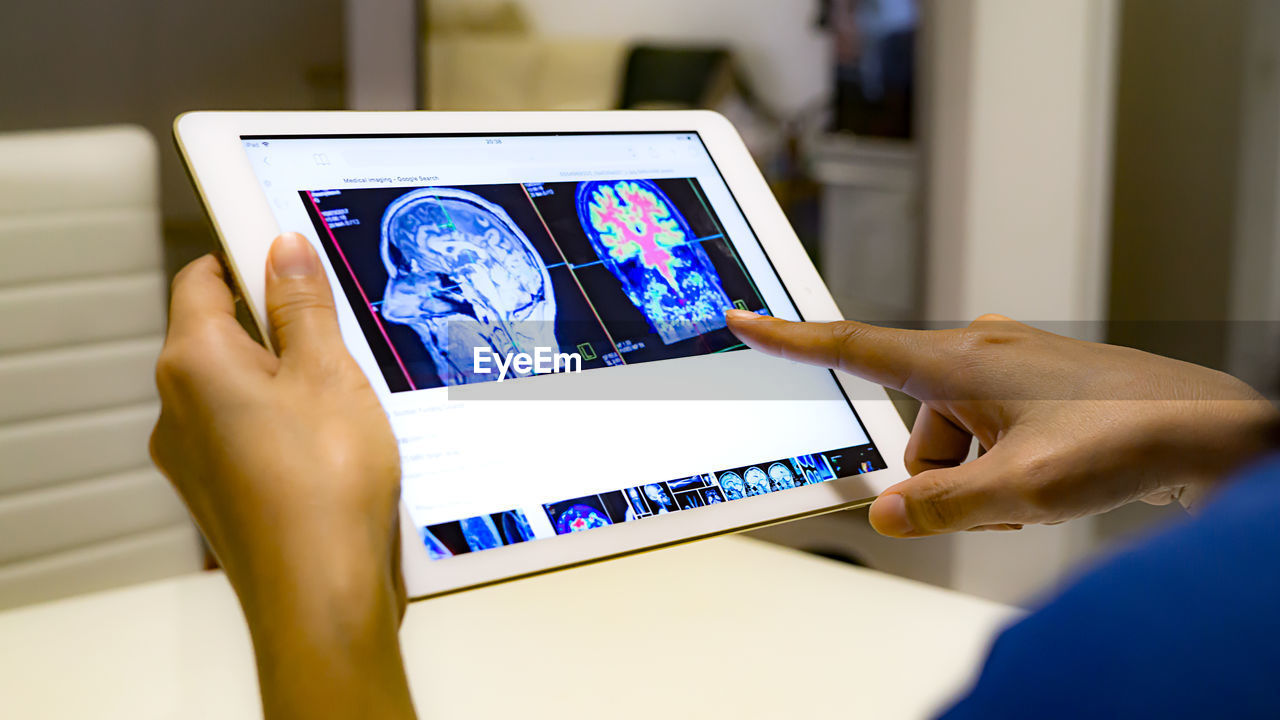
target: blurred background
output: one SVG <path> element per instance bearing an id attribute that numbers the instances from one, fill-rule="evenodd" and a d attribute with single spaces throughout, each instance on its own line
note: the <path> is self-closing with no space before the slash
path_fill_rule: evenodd
<path id="1" fill-rule="evenodd" d="M 190 109 L 379 109 L 480 110 L 712 108 L 734 121 L 848 318 L 899 323 L 957 323 L 993 311 L 1074 336 L 1129 345 L 1228 370 L 1275 396 L 1280 300 L 1280 2 L 1255 0 L 650 0 L 639 4 L 582 0 L 304 0 L 192 2 L 65 0 L 14 5 L 0 28 L 0 340 L 0 608 L 195 570 L 206 560 L 179 502 L 150 466 L 145 443 L 156 409 L 151 370 L 163 331 L 167 277 L 215 244 L 170 140 L 171 119 Z M 1180 510 L 1139 505 L 1053 528 L 902 542 L 874 537 L 862 512 L 842 513 L 760 531 L 763 538 L 1005 602 L 1028 603 L 1074 568 Z"/>

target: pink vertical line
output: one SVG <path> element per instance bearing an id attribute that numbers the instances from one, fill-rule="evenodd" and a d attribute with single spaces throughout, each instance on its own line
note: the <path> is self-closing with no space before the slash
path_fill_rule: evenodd
<path id="1" fill-rule="evenodd" d="M 308 191 L 307 196 L 331 241 L 334 247 L 342 259 L 365 304 L 369 307 L 372 315 L 391 352 L 412 390 L 417 390 L 416 386 L 412 380 L 404 364 L 393 345 L 375 310 L 370 302 L 343 251 L 328 225 L 327 221 L 319 209 L 310 191 Z"/>

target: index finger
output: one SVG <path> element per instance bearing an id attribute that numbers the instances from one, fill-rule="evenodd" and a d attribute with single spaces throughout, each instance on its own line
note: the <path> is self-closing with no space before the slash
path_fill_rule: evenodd
<path id="1" fill-rule="evenodd" d="M 170 337 L 191 333 L 211 323 L 229 321 L 237 324 L 235 318 L 235 299 L 224 278 L 224 271 L 221 262 L 212 255 L 205 255 L 190 263 L 177 273 L 172 284 L 168 330 Z"/>
<path id="2" fill-rule="evenodd" d="M 851 321 L 822 323 L 794 322 L 732 309 L 726 315 L 730 329 L 738 337 L 754 349 L 789 360 L 838 369 L 884 386 L 909 393 L 913 377 L 922 370 L 935 364 L 938 343 L 925 331 L 884 328 Z"/>

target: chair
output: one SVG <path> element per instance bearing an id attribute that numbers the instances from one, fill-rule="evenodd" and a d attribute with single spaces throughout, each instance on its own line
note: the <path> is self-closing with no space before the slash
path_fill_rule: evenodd
<path id="1" fill-rule="evenodd" d="M 158 153 L 152 137 L 140 127 L 112 127 L 0 134 L 0 332 L 0 609 L 202 569 L 203 553 L 199 537 L 174 491 L 151 465 L 146 442 L 157 413 L 153 368 L 164 330 L 165 283 L 158 204 Z"/>

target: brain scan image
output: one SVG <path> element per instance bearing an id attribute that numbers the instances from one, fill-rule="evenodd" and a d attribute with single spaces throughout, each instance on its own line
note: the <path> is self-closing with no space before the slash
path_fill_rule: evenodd
<path id="1" fill-rule="evenodd" d="M 387 207 L 381 222 L 381 256 L 389 278 L 379 311 L 385 320 L 414 328 L 429 353 L 442 383 L 449 386 L 494 379 L 494 375 L 474 373 L 474 348 L 487 348 L 501 356 L 530 352 L 541 347 L 560 352 L 554 333 L 556 304 L 548 270 L 528 238 L 502 208 L 470 192 L 449 188 L 425 188 L 406 193 Z"/>
<path id="2" fill-rule="evenodd" d="M 654 507 L 656 514 L 663 514 L 677 510 L 676 504 L 663 486 L 655 483 L 644 486 L 643 490 L 646 496 Z"/>
<path id="3" fill-rule="evenodd" d="M 561 512 L 556 521 L 556 533 L 561 534 L 567 534 L 612 525 L 611 521 L 598 510 L 588 505 L 580 504 L 575 504 Z"/>
<path id="4" fill-rule="evenodd" d="M 746 495 L 749 497 L 767 494 L 770 490 L 769 480 L 764 470 L 757 467 L 752 467 L 744 472 L 744 478 L 746 485 Z"/>
<path id="5" fill-rule="evenodd" d="M 451 557 L 453 557 L 453 553 L 426 527 L 422 527 L 419 532 L 431 560 L 436 560 Z"/>
<path id="6" fill-rule="evenodd" d="M 579 221 L 599 259 L 617 279 L 633 305 L 643 313 L 652 329 L 667 345 L 725 327 L 724 312 L 732 306 L 718 274 L 685 218 L 657 185 L 646 180 L 601 181 L 579 183 L 576 198 Z"/>
<path id="7" fill-rule="evenodd" d="M 768 469 L 768 474 L 771 484 L 771 490 L 776 491 L 794 488 L 796 486 L 794 474 L 791 469 L 782 463 L 772 463 Z"/>
<path id="8" fill-rule="evenodd" d="M 743 479 L 735 473 L 731 472 L 726 472 L 719 475 L 719 484 L 724 493 L 726 498 L 731 501 L 741 499 L 746 496 L 746 491 Z"/>
<path id="9" fill-rule="evenodd" d="M 468 546 L 473 551 L 477 551 L 499 547 L 504 544 L 492 519 L 488 516 L 480 516 L 461 520 L 460 525 Z"/>

